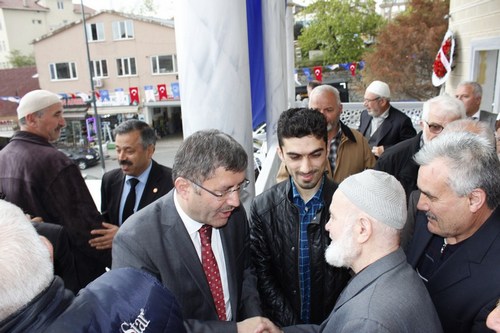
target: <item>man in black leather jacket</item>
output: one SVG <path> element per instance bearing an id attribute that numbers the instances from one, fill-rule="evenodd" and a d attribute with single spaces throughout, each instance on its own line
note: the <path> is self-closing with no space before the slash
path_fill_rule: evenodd
<path id="1" fill-rule="evenodd" d="M 288 180 L 275 185 L 255 198 L 251 208 L 251 239 L 252 257 L 258 279 L 258 288 L 262 303 L 264 314 L 277 324 L 283 326 L 304 323 L 321 323 L 330 313 L 338 296 L 346 284 L 349 276 L 345 269 L 332 267 L 325 262 L 324 253 L 330 242 L 325 226 L 329 219 L 328 208 L 337 185 L 327 178 L 324 172 L 328 154 L 327 137 L 327 124 L 324 117 L 319 111 L 310 109 L 290 109 L 281 114 L 278 125 L 279 156 L 285 165 L 290 176 Z"/>

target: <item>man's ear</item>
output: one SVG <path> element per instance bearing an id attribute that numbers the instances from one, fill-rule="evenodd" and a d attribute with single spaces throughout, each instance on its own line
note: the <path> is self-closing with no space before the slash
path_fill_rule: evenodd
<path id="1" fill-rule="evenodd" d="M 368 241 L 373 231 L 373 227 L 372 222 L 369 217 L 363 214 L 361 214 L 358 218 L 355 228 L 356 235 L 356 239 L 360 245 Z"/>
<path id="2" fill-rule="evenodd" d="M 276 149 L 277 149 L 277 153 L 281 161 L 284 162 L 284 155 L 282 150 L 280 146 L 278 145 Z"/>
<path id="3" fill-rule="evenodd" d="M 53 264 L 54 262 L 54 251 L 52 243 L 45 237 L 43 236 L 39 236 L 39 237 L 48 249 L 49 251 L 50 257 Z"/>
<path id="4" fill-rule="evenodd" d="M 174 186 L 177 192 L 180 196 L 181 198 L 186 199 L 189 192 L 192 188 L 191 183 L 190 181 L 182 177 L 177 177 L 174 182 Z"/>
<path id="5" fill-rule="evenodd" d="M 486 194 L 483 189 L 477 188 L 476 188 L 468 195 L 469 203 L 469 208 L 472 213 L 474 213 L 478 211 L 481 207 L 486 204 Z"/>

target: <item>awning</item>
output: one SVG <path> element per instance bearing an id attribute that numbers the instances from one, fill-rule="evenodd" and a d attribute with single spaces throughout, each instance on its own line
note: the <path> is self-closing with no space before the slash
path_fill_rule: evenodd
<path id="1" fill-rule="evenodd" d="M 97 107 L 98 115 L 114 115 L 121 114 L 134 113 L 138 113 L 139 109 L 138 106 L 108 106 L 104 107 L 100 106 L 102 107 Z M 88 114 L 93 115 L 94 115 L 94 108 L 90 107 L 87 112 Z"/>
<path id="2" fill-rule="evenodd" d="M 149 107 L 180 107 L 181 105 L 181 101 L 179 100 L 161 100 L 163 101 L 148 102 L 144 103 L 144 106 Z"/>

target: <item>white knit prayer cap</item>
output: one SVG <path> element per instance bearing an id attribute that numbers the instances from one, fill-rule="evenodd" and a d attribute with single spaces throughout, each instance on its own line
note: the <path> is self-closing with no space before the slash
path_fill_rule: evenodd
<path id="1" fill-rule="evenodd" d="M 33 90 L 22 97 L 20 101 L 17 109 L 18 119 L 23 119 L 26 115 L 31 114 L 44 109 L 60 102 L 60 98 L 58 95 L 46 90 Z"/>

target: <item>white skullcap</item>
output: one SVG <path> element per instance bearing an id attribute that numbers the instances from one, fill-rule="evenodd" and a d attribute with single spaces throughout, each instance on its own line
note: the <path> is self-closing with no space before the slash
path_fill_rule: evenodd
<path id="1" fill-rule="evenodd" d="M 366 170 L 362 172 L 351 176 L 340 183 L 338 189 L 358 208 L 380 222 L 399 230 L 403 228 L 405 224 L 407 216 L 407 208 L 405 191 L 399 181 L 393 176 L 381 171 L 373 170 Z"/>
<path id="2" fill-rule="evenodd" d="M 48 91 L 44 90 L 33 90 L 22 97 L 20 101 L 17 109 L 18 119 L 22 119 L 27 115 L 44 109 L 60 102 L 60 99 L 58 95 Z"/>
<path id="3" fill-rule="evenodd" d="M 366 89 L 367 92 L 370 92 L 381 97 L 390 99 L 391 95 L 390 93 L 390 89 L 387 83 L 380 81 L 373 81 Z"/>

